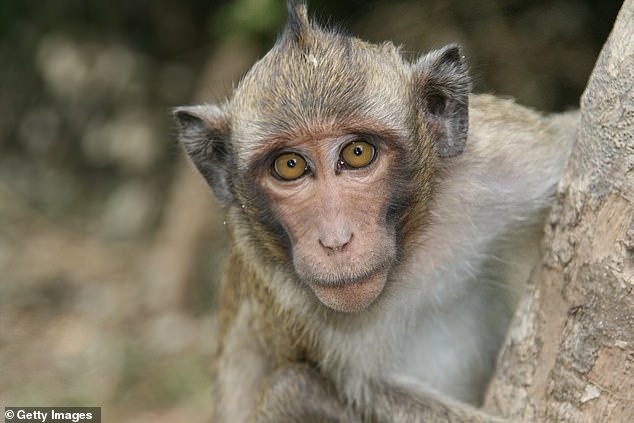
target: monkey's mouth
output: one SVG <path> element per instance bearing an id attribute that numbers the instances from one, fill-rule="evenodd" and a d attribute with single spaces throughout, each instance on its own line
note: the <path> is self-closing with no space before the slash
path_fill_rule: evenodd
<path id="1" fill-rule="evenodd" d="M 369 275 L 365 275 L 359 278 L 346 281 L 339 281 L 335 283 L 324 283 L 317 281 L 309 282 L 309 285 L 319 300 L 325 305 L 335 310 L 348 313 L 359 312 L 365 309 L 375 301 L 384 289 L 387 279 L 388 272 L 386 267 L 381 267 Z"/>

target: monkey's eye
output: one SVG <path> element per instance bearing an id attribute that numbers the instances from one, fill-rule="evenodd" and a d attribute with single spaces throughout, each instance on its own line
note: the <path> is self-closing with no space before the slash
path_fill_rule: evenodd
<path id="1" fill-rule="evenodd" d="M 301 156 L 295 153 L 283 153 L 274 160 L 273 169 L 275 175 L 284 180 L 294 180 L 304 175 L 307 169 L 307 165 L 305 159 Z"/>
<path id="2" fill-rule="evenodd" d="M 346 166 L 356 169 L 364 167 L 370 164 L 374 159 L 376 154 L 375 147 L 371 144 L 363 140 L 358 139 L 346 145 L 341 152 L 341 159 Z"/>

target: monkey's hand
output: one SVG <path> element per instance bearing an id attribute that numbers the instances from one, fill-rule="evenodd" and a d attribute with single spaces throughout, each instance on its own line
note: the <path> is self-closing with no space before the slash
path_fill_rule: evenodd
<path id="1" fill-rule="evenodd" d="M 271 374 L 263 385 L 255 406 L 247 420 L 248 423 L 277 423 L 281 422 L 296 423 L 362 423 L 361 418 L 354 415 L 353 410 L 345 405 L 338 397 L 333 386 L 326 381 L 317 371 L 306 364 L 292 364 L 277 370 Z"/>

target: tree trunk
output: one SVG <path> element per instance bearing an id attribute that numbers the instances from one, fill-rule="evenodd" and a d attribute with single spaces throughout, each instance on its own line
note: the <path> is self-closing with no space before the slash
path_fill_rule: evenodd
<path id="1" fill-rule="evenodd" d="M 499 361 L 497 374 L 489 389 L 485 408 L 497 414 L 526 421 L 607 422 L 634 422 L 634 0 L 625 0 L 611 34 L 603 48 L 581 100 L 581 116 L 576 145 L 546 227 L 541 264 L 537 266 L 515 319 Z"/>

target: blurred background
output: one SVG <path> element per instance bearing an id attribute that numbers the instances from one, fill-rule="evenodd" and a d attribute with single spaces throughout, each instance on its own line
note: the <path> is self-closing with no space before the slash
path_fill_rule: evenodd
<path id="1" fill-rule="evenodd" d="M 200 177 L 194 173 L 175 144 L 171 106 L 223 99 L 247 68 L 272 45 L 286 18 L 282 0 L 186 0 L 172 1 L 126 0 L 95 1 L 79 0 L 36 1 L 2 0 L 0 4 L 0 406 L 102 406 L 103 422 L 210 422 L 211 406 L 211 363 L 214 346 L 216 293 L 228 241 L 221 211 Z M 457 41 L 465 47 L 477 91 L 515 97 L 519 102 L 548 112 L 575 108 L 600 49 L 609 32 L 621 2 L 596 0 L 423 0 L 417 1 L 311 0 L 310 11 L 317 19 L 372 41 L 393 40 L 411 54 Z"/>

